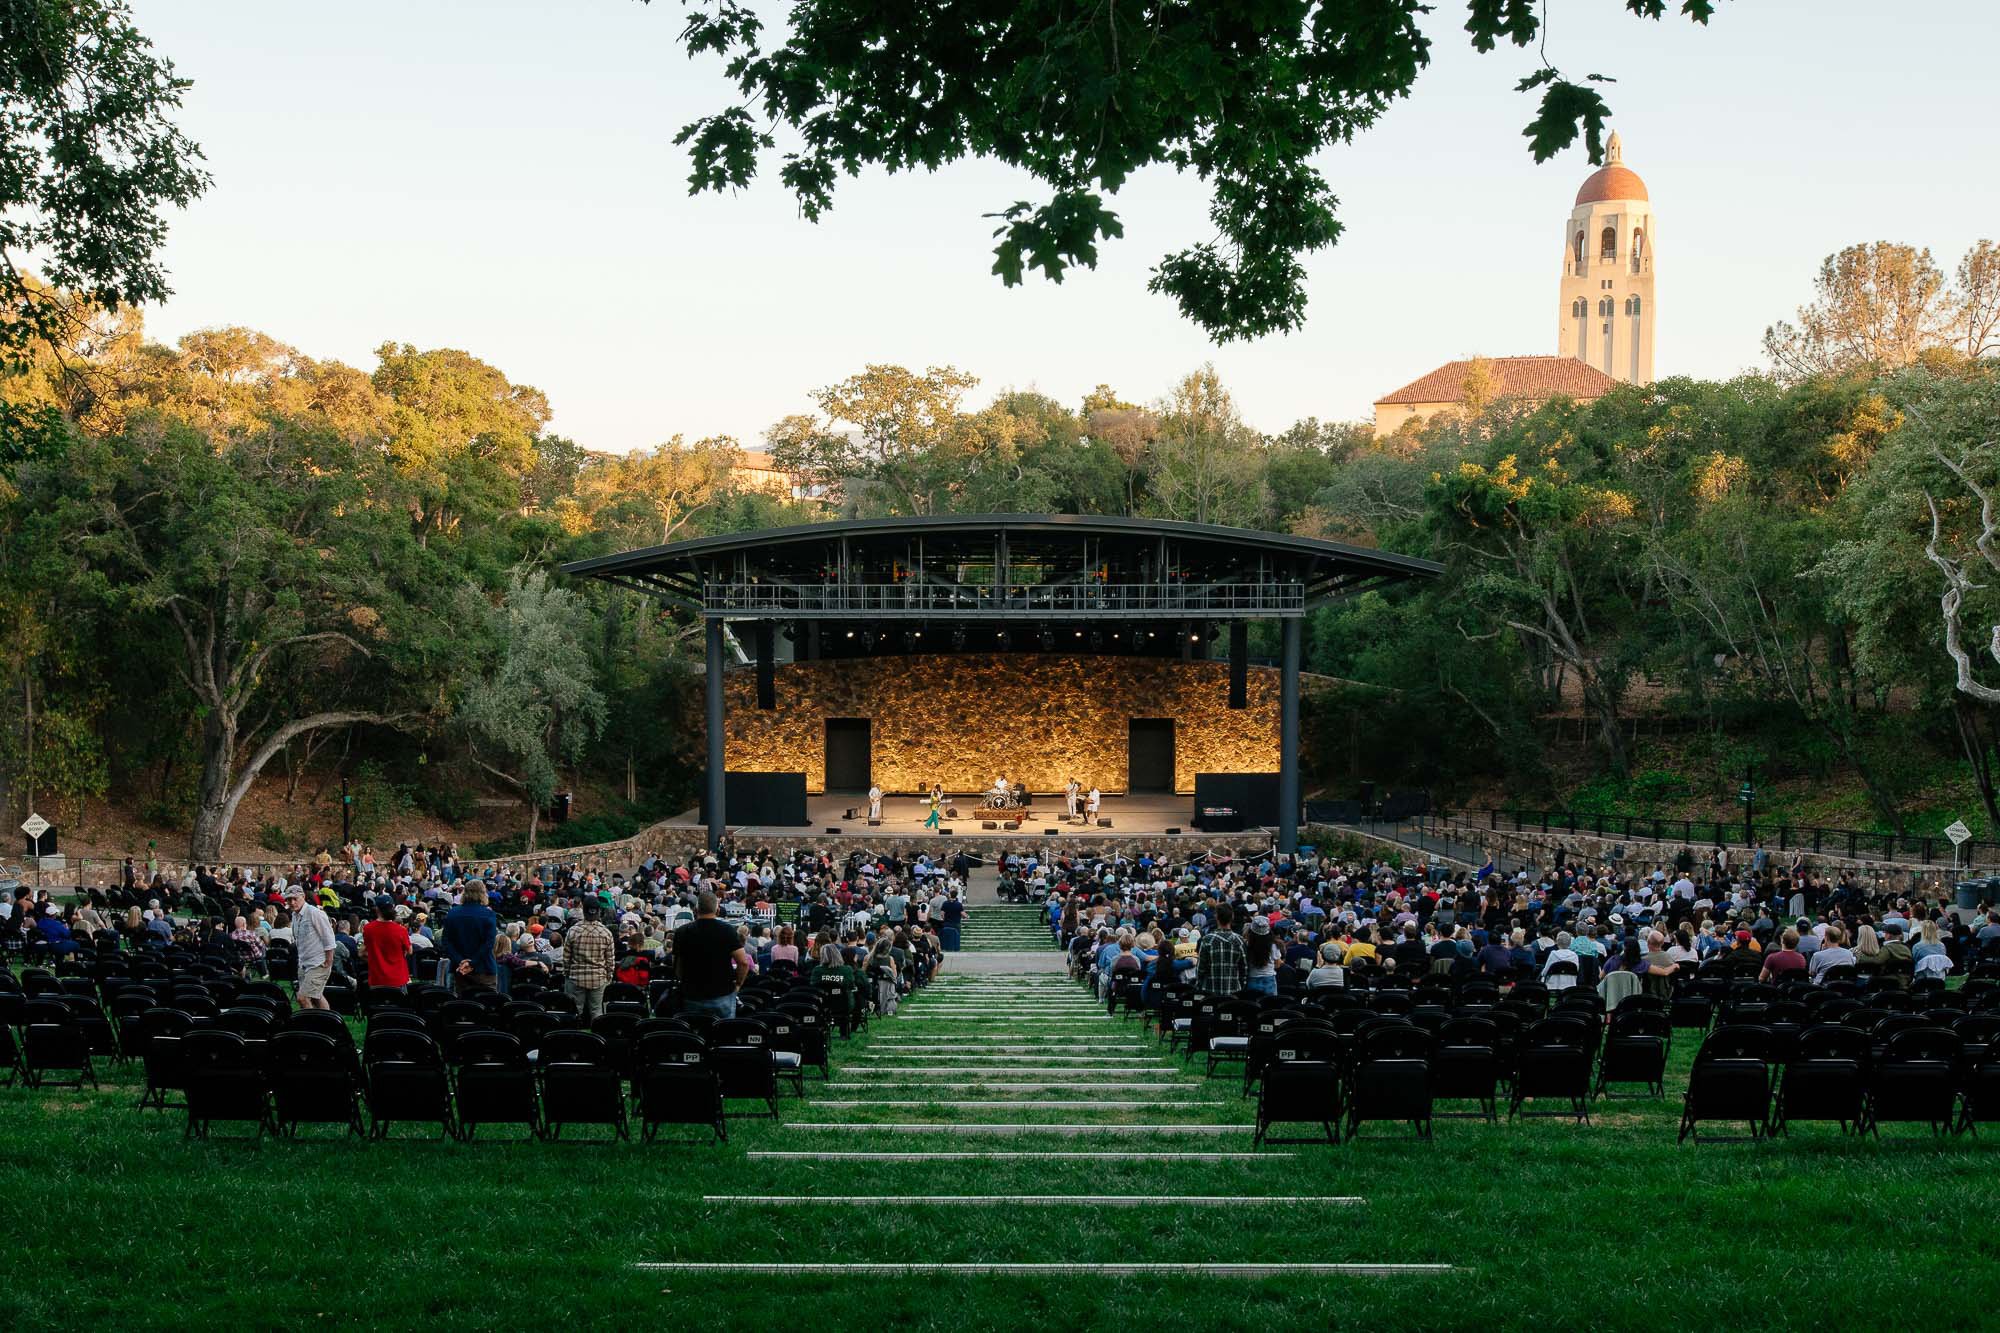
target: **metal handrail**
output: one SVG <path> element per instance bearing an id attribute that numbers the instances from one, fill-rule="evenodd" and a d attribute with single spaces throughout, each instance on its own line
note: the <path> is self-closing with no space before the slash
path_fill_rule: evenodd
<path id="1" fill-rule="evenodd" d="M 1610 812 L 1488 808 L 1483 822 L 1493 831 L 1579 834 L 1663 843 L 1680 842 L 1693 848 L 1707 843 L 1740 848 L 1762 840 L 1772 852 L 1808 851 L 1817 855 L 1838 855 L 1850 860 L 1875 859 L 1949 868 L 1955 860 L 1963 869 L 2000 863 L 2000 841 L 1968 840 L 1956 853 L 1947 838 L 1762 821 L 1691 819 L 1629 815 Z"/>
<path id="2" fill-rule="evenodd" d="M 1074 617 L 1081 619 L 1250 618 L 1303 615 L 1306 589 L 1296 582 L 1260 581 L 1223 583 L 1012 585 L 1004 588 L 951 586 L 923 583 L 822 584 L 709 582 L 702 589 L 703 614 L 723 618 L 806 616 L 818 618 L 1015 619 Z"/>

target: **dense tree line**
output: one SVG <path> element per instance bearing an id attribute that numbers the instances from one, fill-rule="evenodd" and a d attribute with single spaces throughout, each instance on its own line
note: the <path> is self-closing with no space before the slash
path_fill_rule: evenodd
<path id="1" fill-rule="evenodd" d="M 1814 371 L 1622 387 L 1593 404 L 1481 401 L 1378 440 L 1367 426 L 1305 420 L 1272 435 L 1247 424 L 1213 367 L 1198 368 L 1149 398 L 1101 384 L 1073 406 L 1028 389 L 977 398 L 975 378 L 953 367 L 866 366 L 769 428 L 765 442 L 805 498 L 769 494 L 742 470 L 735 440 L 678 438 L 629 455 L 599 455 L 551 433 L 545 396 L 466 352 L 384 342 L 370 371 L 315 358 L 250 329 L 202 330 L 169 347 L 147 339 L 136 315 L 65 293 L 62 337 L 30 336 L 0 390 L 8 420 L 0 466 L 0 774 L 72 823 L 86 801 L 114 793 L 191 832 L 196 856 L 220 855 L 242 798 L 263 774 L 324 776 L 362 756 L 423 771 L 409 790 L 451 815 L 484 790 L 518 797 L 529 825 L 564 780 L 587 774 L 642 805 L 685 797 L 693 627 L 666 607 L 617 589 L 549 578 L 562 560 L 669 540 L 836 516 L 1010 511 L 1132 514 L 1305 533 L 1426 555 L 1447 565 L 1441 581 L 1325 608 L 1310 624 L 1309 666 L 1340 683 L 1313 697 L 1309 756 L 1331 786 L 1363 777 L 1453 792 L 1483 782 L 1555 798 L 1585 751 L 1604 791 L 1643 804 L 1661 778 L 1632 755 L 1644 725 L 1671 732 L 1695 768 L 1835 777 L 1859 786 L 1881 826 L 1902 829 L 1936 775 L 1911 757 L 1954 754 L 1997 825 L 1993 739 L 2000 647 L 1994 640 L 2000 374 L 1943 321 L 1919 352 L 1884 366 L 1861 339 L 1814 335 L 1815 346 L 1861 349 Z"/>
<path id="2" fill-rule="evenodd" d="M 550 565 L 681 533 L 787 521 L 786 502 L 731 489 L 732 441 L 675 442 L 630 456 L 597 456 L 548 433 L 544 396 L 467 353 L 384 343 L 372 373 L 312 357 L 244 328 L 200 331 L 170 348 L 147 340 L 135 316 L 64 294 L 76 318 L 61 341 L 35 337 L 0 387 L 9 415 L 0 469 L 0 661 L 8 687 L 0 711 L 0 767 L 18 792 L 74 823 L 85 801 L 114 792 L 141 802 L 158 821 L 191 827 L 195 856 L 219 856 L 242 798 L 263 773 L 319 767 L 359 745 L 426 769 L 418 796 L 462 807 L 465 792 L 494 783 L 537 812 L 575 765 L 623 773 L 628 799 L 679 796 L 680 625 L 655 603 L 600 586 L 573 590 L 548 582 Z"/>

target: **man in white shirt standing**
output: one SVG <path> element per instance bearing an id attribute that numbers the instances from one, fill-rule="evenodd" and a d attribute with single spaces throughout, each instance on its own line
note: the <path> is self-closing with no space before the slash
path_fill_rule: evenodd
<path id="1" fill-rule="evenodd" d="M 293 885 L 288 891 L 287 897 L 292 915 L 292 937 L 297 963 L 296 995 L 302 1009 L 330 1009 L 324 993 L 332 968 L 335 933 L 325 912 L 310 902 L 302 885 Z"/>
<path id="2" fill-rule="evenodd" d="M 1073 822 L 1076 820 L 1082 790 L 1079 781 L 1072 777 L 1068 780 L 1065 790 L 1065 795 L 1068 819 Z"/>
<path id="3" fill-rule="evenodd" d="M 868 818 L 872 821 L 879 821 L 881 817 L 881 809 L 884 794 L 878 783 L 871 786 L 867 794 L 868 802 Z"/>
<path id="4" fill-rule="evenodd" d="M 1100 807 L 1101 795 L 1099 789 L 1094 786 L 1089 789 L 1087 798 L 1085 824 L 1096 824 Z"/>

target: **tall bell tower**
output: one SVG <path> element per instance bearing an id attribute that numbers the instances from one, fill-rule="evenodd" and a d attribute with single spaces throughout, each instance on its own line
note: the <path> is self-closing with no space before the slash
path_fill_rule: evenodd
<path id="1" fill-rule="evenodd" d="M 1613 131 L 1606 147 L 1606 162 L 1582 184 L 1564 231 L 1558 354 L 1576 358 L 1623 382 L 1645 384 L 1653 381 L 1655 304 L 1653 262 L 1657 231 L 1644 181 L 1623 164 L 1621 137 Z"/>

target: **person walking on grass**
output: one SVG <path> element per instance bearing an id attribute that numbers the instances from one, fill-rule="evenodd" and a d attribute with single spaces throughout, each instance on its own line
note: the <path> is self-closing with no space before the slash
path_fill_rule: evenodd
<path id="1" fill-rule="evenodd" d="M 324 992 L 332 973 L 335 933 L 331 922 L 323 910 L 309 900 L 303 885 L 294 885 L 287 889 L 292 918 L 292 936 L 297 966 L 296 997 L 301 1009 L 330 1009 Z"/>

